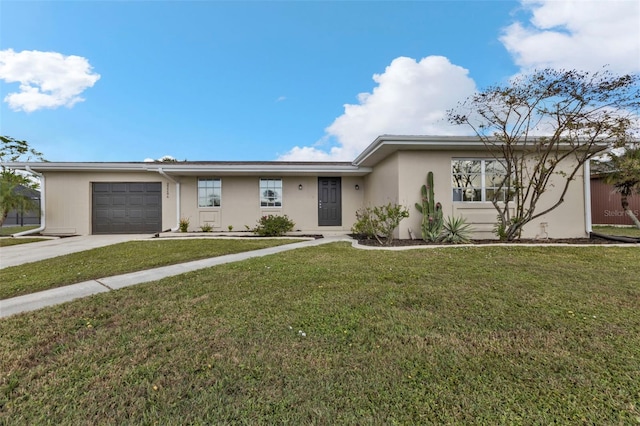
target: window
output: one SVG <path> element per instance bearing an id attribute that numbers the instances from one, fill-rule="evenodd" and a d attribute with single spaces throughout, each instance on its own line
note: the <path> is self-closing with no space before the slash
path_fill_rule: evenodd
<path id="1" fill-rule="evenodd" d="M 282 207 L 282 179 L 260 179 L 260 203 L 261 207 Z"/>
<path id="2" fill-rule="evenodd" d="M 506 167 L 503 161 L 492 159 L 454 159 L 452 162 L 452 177 L 453 201 L 476 202 L 491 202 L 496 197 L 497 201 L 505 201 L 510 179 L 506 179 Z"/>
<path id="3" fill-rule="evenodd" d="M 198 207 L 221 207 L 221 179 L 207 178 L 198 178 Z"/>

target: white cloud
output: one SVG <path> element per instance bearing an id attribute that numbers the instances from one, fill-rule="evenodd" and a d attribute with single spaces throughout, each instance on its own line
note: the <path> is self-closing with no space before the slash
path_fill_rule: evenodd
<path id="1" fill-rule="evenodd" d="M 504 29 L 501 41 L 514 58 L 516 64 L 525 71 L 535 68 L 577 69 L 588 71 L 598 70 L 607 65 L 610 70 L 617 73 L 631 73 L 640 71 L 640 2 L 633 0 L 595 1 L 589 0 L 560 1 L 556 0 L 522 0 L 523 7 L 532 14 L 529 23 L 516 22 Z"/>
<path id="2" fill-rule="evenodd" d="M 280 156 L 279 160 L 308 160 L 319 161 L 352 160 L 379 135 L 386 134 L 435 135 L 446 135 L 459 134 L 466 129 L 449 125 L 446 119 L 446 111 L 475 91 L 475 84 L 464 68 L 451 64 L 447 58 L 440 56 L 429 56 L 418 61 L 407 57 L 399 57 L 393 60 L 382 74 L 374 74 L 373 79 L 377 84 L 372 93 L 362 93 L 358 95 L 358 104 L 344 104 L 344 113 L 325 129 L 327 136 L 314 147 L 295 147 L 287 153 Z M 322 148 L 329 141 L 334 141 L 335 145 L 328 152 Z"/>
<path id="3" fill-rule="evenodd" d="M 351 160 L 381 134 L 440 135 L 460 134 L 468 129 L 464 127 L 451 127 L 446 121 L 446 111 L 475 92 L 475 84 L 465 68 L 452 64 L 446 57 L 430 56 L 417 61 L 406 57 L 395 58 L 382 74 L 374 74 L 373 79 L 377 85 L 372 92 L 358 94 L 358 103 L 344 105 L 344 112 L 326 130 L 326 135 L 313 146 L 295 147 L 278 159 L 284 160 Z M 535 68 L 577 69 L 587 71 L 601 70 L 603 66 L 616 73 L 640 72 L 640 3 L 636 0 L 522 0 L 523 8 L 532 15 L 528 23 L 517 22 L 505 28 L 500 39 L 523 73 Z"/>
<path id="4" fill-rule="evenodd" d="M 10 49 L 0 51 L 0 79 L 8 83 L 19 83 L 19 91 L 8 94 L 3 100 L 8 103 L 10 108 L 16 111 L 32 112 L 44 108 L 56 108 L 62 106 L 72 107 L 76 103 L 84 100 L 80 95 L 85 89 L 92 87 L 101 75 L 92 72 L 92 68 L 87 59 L 79 56 L 66 56 L 57 52 L 23 51 L 17 53 Z"/>

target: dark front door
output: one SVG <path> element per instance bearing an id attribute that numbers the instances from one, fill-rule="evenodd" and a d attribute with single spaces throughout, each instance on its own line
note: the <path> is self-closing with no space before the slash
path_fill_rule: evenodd
<path id="1" fill-rule="evenodd" d="M 322 177 L 318 179 L 318 226 L 342 226 L 341 215 L 341 177 L 330 177 L 324 178 Z"/>
<path id="2" fill-rule="evenodd" d="M 93 184 L 92 223 L 92 234 L 157 233 L 161 231 L 161 218 L 162 214 L 161 199 L 162 186 L 160 182 L 102 182 Z"/>

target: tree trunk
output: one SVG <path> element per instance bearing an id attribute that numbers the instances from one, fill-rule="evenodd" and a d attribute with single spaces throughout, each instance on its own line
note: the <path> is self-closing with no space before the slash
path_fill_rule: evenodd
<path id="1" fill-rule="evenodd" d="M 637 228 L 640 229 L 640 221 L 629 207 L 628 199 L 628 195 L 625 193 L 621 193 L 621 201 L 622 207 L 625 212 L 634 223 Z"/>
<path id="2" fill-rule="evenodd" d="M 4 208 L 1 208 L 0 211 L 0 226 L 1 228 L 8 216 L 9 210 Z"/>

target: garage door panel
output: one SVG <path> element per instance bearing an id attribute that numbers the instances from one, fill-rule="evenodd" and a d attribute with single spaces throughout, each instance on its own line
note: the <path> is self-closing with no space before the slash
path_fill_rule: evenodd
<path id="1" fill-rule="evenodd" d="M 158 195 L 145 195 L 144 198 L 144 204 L 147 205 L 159 205 L 161 201 L 160 200 L 160 196 Z"/>
<path id="2" fill-rule="evenodd" d="M 141 196 L 136 195 L 134 196 L 129 196 L 128 199 L 128 204 L 131 206 L 138 206 L 143 205 L 143 200 L 145 199 Z"/>
<path id="3" fill-rule="evenodd" d="M 95 195 L 94 193 L 94 206 L 102 207 L 105 206 L 110 206 L 111 204 L 111 197 L 107 195 Z"/>
<path id="4" fill-rule="evenodd" d="M 121 206 L 126 206 L 127 204 L 127 199 L 128 197 L 121 195 L 116 195 L 111 197 L 111 203 L 112 205 Z"/>
<path id="5" fill-rule="evenodd" d="M 122 193 L 129 192 L 128 189 L 128 184 L 126 183 L 112 183 L 110 192 L 115 193 Z"/>
<path id="6" fill-rule="evenodd" d="M 111 192 L 110 188 L 110 184 L 106 183 L 94 183 L 93 186 L 93 192 L 96 193 L 107 192 Z"/>
<path id="7" fill-rule="evenodd" d="M 161 197 L 162 186 L 160 182 L 98 182 L 93 184 L 93 193 L 92 232 L 96 234 L 141 233 L 151 233 L 160 232 L 162 228 L 161 218 L 162 214 Z"/>

